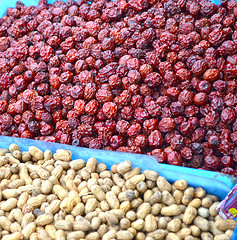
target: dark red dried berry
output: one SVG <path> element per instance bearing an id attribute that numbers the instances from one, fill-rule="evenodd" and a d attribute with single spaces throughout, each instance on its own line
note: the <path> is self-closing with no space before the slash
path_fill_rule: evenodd
<path id="1" fill-rule="evenodd" d="M 171 118 L 164 118 L 159 122 L 159 126 L 158 126 L 160 131 L 163 132 L 167 132 L 172 131 L 175 127 L 176 126 L 175 121 Z"/>
<path id="2" fill-rule="evenodd" d="M 213 155 L 209 155 L 205 157 L 204 160 L 205 164 L 209 169 L 214 170 L 218 170 L 218 169 L 220 166 L 220 160 L 218 159 L 219 158 Z"/>
<path id="3" fill-rule="evenodd" d="M 151 155 L 156 158 L 156 160 L 160 163 L 165 163 L 167 159 L 167 156 L 165 152 L 163 151 L 161 150 L 163 149 L 154 149 L 153 151 L 152 149 Z"/>
<path id="4" fill-rule="evenodd" d="M 175 151 L 171 151 L 167 156 L 167 160 L 169 164 L 174 165 L 181 166 L 182 164 L 182 158 L 179 152 Z"/>

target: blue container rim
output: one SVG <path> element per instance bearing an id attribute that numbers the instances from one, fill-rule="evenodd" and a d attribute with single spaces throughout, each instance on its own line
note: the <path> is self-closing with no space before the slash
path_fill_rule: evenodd
<path id="1" fill-rule="evenodd" d="M 73 155 L 73 160 L 80 158 L 86 160 L 91 156 L 96 157 L 98 162 L 103 162 L 107 164 L 110 169 L 112 165 L 114 165 L 126 160 L 130 160 L 134 167 L 140 167 L 143 171 L 147 169 L 158 171 L 159 175 L 166 177 L 168 181 L 173 182 L 179 179 L 185 179 L 190 186 L 197 187 L 203 187 L 208 193 L 216 195 L 220 198 L 220 200 L 224 199 L 229 192 L 234 186 L 237 182 L 237 179 L 234 177 L 216 172 L 170 165 L 158 163 L 154 157 L 142 154 L 137 154 L 120 152 L 92 149 L 57 143 L 48 142 L 36 140 L 4 136 L 0 136 L 0 147 L 7 148 L 13 143 L 15 143 L 20 147 L 22 151 L 27 151 L 30 145 L 36 146 L 44 151 L 48 149 L 55 153 L 57 149 L 63 148 L 71 151 Z"/>

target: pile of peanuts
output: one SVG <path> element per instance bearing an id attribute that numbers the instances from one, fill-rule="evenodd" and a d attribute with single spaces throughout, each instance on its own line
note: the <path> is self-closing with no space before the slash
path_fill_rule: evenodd
<path id="1" fill-rule="evenodd" d="M 34 146 L 30 146 L 28 151 L 23 151 L 15 144 L 10 144 L 9 150 L 4 148 L 0 149 L 0 231 L 2 240 L 18 240 L 22 239 L 41 240 L 55 239 L 60 240 L 107 240 L 111 239 L 124 240 L 160 240 L 164 239 L 171 240 L 194 240 L 198 239 L 209 240 L 227 240 L 231 238 L 236 224 L 235 220 L 224 220 L 218 213 L 216 209 L 219 200 L 216 196 L 208 194 L 202 187 L 195 188 L 189 186 L 185 180 L 178 180 L 171 185 L 167 180 L 155 171 L 147 170 L 141 173 L 141 169 L 137 167 L 132 168 L 132 163 L 128 161 L 113 165 L 110 171 L 105 163 L 97 163 L 96 158 L 92 157 L 86 161 L 81 159 L 72 160 L 72 154 L 69 150 L 58 149 L 54 155 L 50 150 L 43 151 Z"/>

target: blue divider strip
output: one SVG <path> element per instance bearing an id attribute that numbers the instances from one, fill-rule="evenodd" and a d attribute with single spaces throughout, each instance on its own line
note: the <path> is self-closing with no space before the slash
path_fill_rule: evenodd
<path id="1" fill-rule="evenodd" d="M 232 188 L 236 182 L 236 178 L 232 178 L 229 176 L 223 176 L 219 173 L 189 168 L 174 166 L 166 164 L 158 164 L 155 158 L 142 154 L 135 154 L 118 152 L 92 149 L 67 145 L 56 143 L 47 142 L 28 139 L 0 136 L 0 147 L 8 148 L 11 143 L 16 143 L 23 151 L 28 150 L 29 145 L 34 145 L 38 147 L 43 150 L 49 149 L 53 152 L 60 148 L 64 148 L 70 150 L 73 155 L 73 160 L 80 158 L 86 160 L 90 157 L 93 156 L 97 158 L 98 162 L 104 162 L 108 165 L 109 169 L 113 164 L 128 160 L 132 161 L 134 167 L 139 167 L 143 170 L 148 169 L 158 171 L 160 175 L 166 177 L 168 181 L 173 182 L 179 179 L 185 179 L 191 186 L 196 187 L 200 186 L 204 188 L 208 193 L 217 195 L 222 201 L 225 197 Z M 216 176 L 218 176 L 218 180 Z"/>

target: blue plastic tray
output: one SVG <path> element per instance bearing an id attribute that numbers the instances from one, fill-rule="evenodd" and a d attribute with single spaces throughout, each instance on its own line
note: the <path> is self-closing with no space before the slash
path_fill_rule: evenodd
<path id="1" fill-rule="evenodd" d="M 214 172 L 201 170 L 182 167 L 163 164 L 159 164 L 154 157 L 149 156 L 141 154 L 135 154 L 119 152 L 91 149 L 56 143 L 47 142 L 28 139 L 0 136 L 0 148 L 7 148 L 13 143 L 17 144 L 21 149 L 23 151 L 27 151 L 30 145 L 36 146 L 44 151 L 48 149 L 55 153 L 57 149 L 63 148 L 71 151 L 72 153 L 73 160 L 80 158 L 86 160 L 91 157 L 96 157 L 98 162 L 103 162 L 107 164 L 109 168 L 114 164 L 119 163 L 123 161 L 128 160 L 132 161 L 133 167 L 140 167 L 143 171 L 147 169 L 158 171 L 160 176 L 164 176 L 168 181 L 173 182 L 180 179 L 185 179 L 190 186 L 197 187 L 199 186 L 204 188 L 208 193 L 216 195 L 222 200 L 224 199 L 229 192 L 237 182 L 236 178 Z M 237 226 L 234 233 L 232 236 L 231 240 L 237 240 Z"/>
<path id="2" fill-rule="evenodd" d="M 113 164 L 128 160 L 132 161 L 134 167 L 139 167 L 143 170 L 148 169 L 158 171 L 160 175 L 165 177 L 168 181 L 173 182 L 179 179 L 185 179 L 190 186 L 197 187 L 199 186 L 204 188 L 208 193 L 217 195 L 222 201 L 225 197 L 237 182 L 236 178 L 214 172 L 188 168 L 169 165 L 163 164 L 158 164 L 155 158 L 148 156 L 140 154 L 121 153 L 99 150 L 78 147 L 72 146 L 39 141 L 24 139 L 0 136 L 0 147 L 8 148 L 11 143 L 15 143 L 19 145 L 22 150 L 28 150 L 29 145 L 33 145 L 38 146 L 41 150 L 51 149 L 54 153 L 57 149 L 62 148 L 70 150 L 73 154 L 73 159 L 81 158 L 86 160 L 90 157 L 93 156 L 97 158 L 98 162 L 105 162 L 110 168 Z M 16 0 L 0 0 L 0 17 L 4 16 L 8 7 L 15 7 Z M 38 4 L 38 0 L 21 0 L 27 6 L 36 5 Z M 232 240 L 237 240 L 237 226 L 231 239 Z M 220 4 L 220 0 L 212 0 L 212 2 L 216 4 Z M 56 0 L 48 0 L 48 3 L 52 3 Z"/>
<path id="3" fill-rule="evenodd" d="M 108 165 L 109 169 L 113 164 L 128 160 L 132 161 L 133 167 L 140 167 L 143 171 L 147 169 L 154 170 L 171 182 L 173 182 L 179 179 L 185 179 L 191 186 L 196 187 L 200 186 L 204 188 L 208 193 L 217 195 L 222 201 L 225 197 L 237 182 L 237 179 L 228 175 L 224 175 L 220 173 L 195 169 L 176 166 L 165 164 L 159 164 L 154 157 L 149 156 L 142 154 L 135 154 L 119 152 L 101 150 L 85 148 L 62 144 L 34 140 L 21 138 L 17 138 L 4 136 L 0 136 L 0 148 L 8 148 L 10 144 L 15 143 L 20 147 L 22 151 L 26 151 L 30 145 L 36 146 L 43 150 L 49 149 L 55 153 L 57 149 L 62 148 L 67 149 L 71 151 L 73 155 L 73 160 L 80 158 L 86 160 L 92 156 L 97 158 L 98 162 L 104 162 Z"/>

